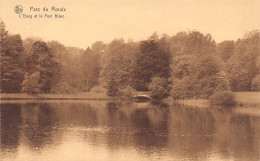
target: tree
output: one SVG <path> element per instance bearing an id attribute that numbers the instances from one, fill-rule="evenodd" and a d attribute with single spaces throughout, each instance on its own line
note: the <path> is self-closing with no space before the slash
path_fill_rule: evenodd
<path id="1" fill-rule="evenodd" d="M 235 44 L 234 41 L 229 41 L 227 40 L 222 42 L 218 44 L 217 45 L 217 55 L 219 55 L 221 59 L 225 62 L 227 62 L 229 59 L 234 53 L 235 48 Z"/>
<path id="2" fill-rule="evenodd" d="M 214 75 L 210 81 L 211 84 L 210 85 L 211 89 L 212 87 L 214 91 L 213 93 L 219 91 L 231 90 L 230 89 L 230 84 L 229 82 L 227 73 L 223 71 L 220 72 Z"/>
<path id="3" fill-rule="evenodd" d="M 180 99 L 196 97 L 208 98 L 214 91 L 216 87 L 208 80 L 214 80 L 216 74 L 223 70 L 223 65 L 221 60 L 215 54 L 215 50 L 216 46 L 214 40 L 212 40 L 210 35 L 204 35 L 198 32 L 192 32 L 188 33 L 182 32 L 172 37 L 170 48 L 172 52 L 173 57 L 171 67 L 172 71 L 171 73 L 172 89 L 171 94 L 174 99 Z"/>
<path id="4" fill-rule="evenodd" d="M 76 64 L 75 56 L 72 55 L 64 45 L 56 41 L 49 41 L 48 43 L 47 41 L 47 45 L 53 52 L 54 58 L 60 65 L 60 69 L 57 74 L 56 76 L 60 77 L 59 78 L 56 83 L 54 83 L 52 87 L 51 92 L 58 93 L 71 93 L 76 91 L 76 89 L 72 87 L 75 83 L 76 85 L 80 83 L 80 81 L 78 81 L 80 76 L 78 68 L 76 67 L 80 65 L 77 62 Z"/>
<path id="5" fill-rule="evenodd" d="M 27 57 L 28 55 L 29 53 L 30 55 L 30 51 L 32 48 L 33 44 L 37 41 L 41 41 L 41 38 L 35 37 L 30 37 L 26 38 L 24 41 L 23 39 L 24 52 Z"/>
<path id="6" fill-rule="evenodd" d="M 230 58 L 227 65 L 229 77 L 230 84 L 233 91 L 249 91 L 252 89 L 251 86 L 253 80 L 255 76 L 259 74 L 259 66 L 258 62 L 260 55 L 260 32 L 255 31 L 249 33 L 242 39 L 237 40 L 235 44 L 235 51 L 234 55 Z"/>
<path id="7" fill-rule="evenodd" d="M 3 22 L 1 20 L 0 22 L 1 30 L 0 28 L 1 40 L 0 42 L 1 46 L 1 51 L 0 55 L 1 59 L 1 79 L 0 84 L 2 92 L 13 93 L 20 92 L 22 88 L 22 82 L 24 78 L 24 62 L 23 55 L 24 57 L 23 51 L 24 51 L 22 39 L 21 39 L 20 35 L 14 35 L 10 36 L 6 30 L 5 32 L 5 27 Z"/>
<path id="8" fill-rule="evenodd" d="M 215 42 L 209 34 L 205 35 L 197 31 L 192 31 L 190 32 L 180 32 L 173 36 L 172 37 L 170 41 L 170 52 L 171 52 L 173 56 L 188 55 L 192 55 L 201 56 L 210 54 L 215 53 L 216 48 L 216 44 Z"/>
<path id="9" fill-rule="evenodd" d="M 40 73 L 38 72 L 36 72 L 31 74 L 27 73 L 25 74 L 25 78 L 22 84 L 23 86 L 23 92 L 29 93 L 33 94 L 40 93 L 40 89 L 42 88 L 41 84 L 39 82 L 40 77 Z"/>
<path id="10" fill-rule="evenodd" d="M 115 81 L 118 86 L 118 88 L 123 88 L 127 86 L 127 85 L 131 85 L 132 79 L 133 78 L 132 74 L 134 62 L 134 57 L 137 49 L 136 44 L 131 42 L 125 43 L 123 39 L 115 39 L 109 44 L 107 46 L 101 58 L 101 62 L 102 62 L 101 66 L 101 70 L 99 82 L 100 82 L 101 86 L 108 88 L 108 84 L 113 80 L 114 81 Z"/>
<path id="11" fill-rule="evenodd" d="M 251 90 L 254 91 L 260 91 L 260 74 L 256 76 L 255 76 L 253 80 L 252 81 Z"/>
<path id="12" fill-rule="evenodd" d="M 150 83 L 153 76 L 158 76 L 162 78 L 168 79 L 170 76 L 170 66 L 171 56 L 169 52 L 160 46 L 160 44 L 155 36 L 152 36 L 152 39 L 149 39 L 141 42 L 139 48 L 140 48 L 140 52 L 136 55 L 136 62 L 134 68 L 134 80 L 135 88 L 138 90 L 148 90 L 148 84 Z"/>
<path id="13" fill-rule="evenodd" d="M 187 99 L 192 98 L 197 96 L 194 90 L 195 87 L 194 86 L 193 81 L 191 77 L 185 77 L 181 79 L 175 79 L 171 82 L 173 82 L 172 85 L 170 93 L 171 97 L 175 100 L 180 99 Z"/>
<path id="14" fill-rule="evenodd" d="M 40 84 L 41 88 L 40 90 L 43 92 L 50 92 L 51 88 L 57 83 L 59 82 L 60 63 L 56 60 L 52 50 L 48 47 L 46 43 L 42 41 L 36 41 L 33 45 L 31 51 L 30 50 L 30 55 L 26 63 L 27 69 L 27 71 L 29 75 L 33 75 L 34 73 L 39 72 L 40 74 L 38 82 Z"/>
<path id="15" fill-rule="evenodd" d="M 95 52 L 89 48 L 87 48 L 80 57 L 80 64 L 82 80 L 82 85 L 85 90 L 90 91 L 92 87 L 98 85 L 98 80 L 100 73 L 100 58 L 101 56 L 97 51 L 97 48 Z"/>
<path id="16" fill-rule="evenodd" d="M 94 43 L 93 43 L 91 47 L 91 49 L 95 52 L 100 53 L 104 52 L 106 46 L 102 41 L 98 41 Z"/>
<path id="17" fill-rule="evenodd" d="M 217 86 L 216 86 L 212 88 L 209 80 L 214 80 L 215 76 L 220 72 L 222 71 L 223 66 L 221 63 L 222 61 L 217 57 L 212 54 L 208 54 L 210 55 L 201 56 L 196 62 L 194 76 L 195 80 L 195 87 L 194 91 L 195 91 L 197 96 L 199 96 L 203 98 L 207 98 L 212 94 L 214 93 L 215 88 L 217 88 Z"/>
<path id="18" fill-rule="evenodd" d="M 130 86 L 129 85 L 127 86 L 126 87 L 119 90 L 119 95 L 124 98 L 130 99 L 134 98 L 135 94 L 136 96 L 136 91 Z"/>
<path id="19" fill-rule="evenodd" d="M 109 82 L 108 86 L 107 95 L 111 97 L 113 97 L 118 96 L 119 92 L 119 88 L 117 87 L 119 87 L 116 81 L 114 81 L 116 80 L 112 78 Z"/>
<path id="20" fill-rule="evenodd" d="M 170 89 L 169 91 L 169 89 L 167 80 L 165 78 L 157 77 L 156 76 L 152 78 L 151 82 L 148 86 L 149 92 L 150 90 L 151 96 L 152 98 L 158 100 L 162 100 L 162 99 L 167 97 L 169 94 Z"/>
<path id="21" fill-rule="evenodd" d="M 202 56 L 198 58 L 194 56 L 190 55 L 185 55 L 183 56 L 178 56 L 173 59 L 172 70 L 172 75 L 171 79 L 173 84 L 171 93 L 174 98 L 186 98 L 199 97 L 208 98 L 214 91 L 217 87 L 216 80 L 218 80 L 216 76 L 222 69 L 221 70 L 221 65 L 217 58 L 212 55 L 208 55 Z"/>
<path id="22" fill-rule="evenodd" d="M 5 30 L 5 25 L 3 21 L 2 22 L 0 18 L 0 43 L 1 49 L 0 47 L 2 53 L 2 49 L 4 48 L 4 42 L 6 38 L 8 35 L 8 31 Z"/>
<path id="23" fill-rule="evenodd" d="M 210 96 L 209 100 L 211 104 L 215 105 L 226 106 L 234 106 L 236 104 L 235 100 L 235 96 L 233 92 L 229 90 L 224 90 L 226 91 L 218 91 Z"/>
<path id="24" fill-rule="evenodd" d="M 192 55 L 184 55 L 182 56 L 177 56 L 173 58 L 171 68 L 172 74 L 171 72 L 172 77 L 179 79 L 181 79 L 192 74 L 194 74 L 195 70 L 195 65 L 196 57 Z"/>
<path id="25" fill-rule="evenodd" d="M 83 54 L 83 49 L 76 48 L 66 47 L 66 49 L 68 52 L 68 57 L 66 63 L 66 65 L 64 66 L 66 73 L 65 77 L 68 82 L 68 85 L 74 89 L 74 90 L 79 91 L 77 90 L 84 88 L 81 85 L 82 81 L 81 68 L 80 64 L 81 56 L 82 52 Z"/>

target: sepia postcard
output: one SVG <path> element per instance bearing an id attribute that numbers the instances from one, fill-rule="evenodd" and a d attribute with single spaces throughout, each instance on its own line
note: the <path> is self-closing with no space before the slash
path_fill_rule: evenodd
<path id="1" fill-rule="evenodd" d="M 0 161 L 260 161 L 260 0 L 0 0 L 0 147 Z"/>

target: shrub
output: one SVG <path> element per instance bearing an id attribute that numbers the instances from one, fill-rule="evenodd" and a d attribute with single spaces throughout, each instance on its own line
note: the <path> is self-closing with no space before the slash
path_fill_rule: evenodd
<path id="1" fill-rule="evenodd" d="M 90 92 L 90 89 L 88 87 L 84 87 L 79 91 L 86 92 Z"/>
<path id="2" fill-rule="evenodd" d="M 129 98 L 133 98 L 134 97 L 136 93 L 135 89 L 131 88 L 133 87 L 127 86 L 124 88 L 119 90 L 120 97 L 121 96 Z"/>
<path id="3" fill-rule="evenodd" d="M 219 91 L 223 91 L 230 90 L 229 80 L 228 79 L 228 75 L 224 72 L 223 71 L 218 73 L 213 77 L 214 84 L 213 82 L 215 88 L 215 92 Z"/>
<path id="4" fill-rule="evenodd" d="M 173 82 L 172 88 L 171 93 L 170 91 L 171 96 L 174 100 L 181 99 L 191 98 L 192 97 L 192 93 L 193 89 L 192 91 L 193 88 L 191 87 L 192 85 L 189 81 L 187 77 L 186 77 L 182 79 L 174 79 Z"/>
<path id="5" fill-rule="evenodd" d="M 111 97 L 114 97 L 119 95 L 119 91 L 117 82 L 113 79 L 110 81 L 109 82 L 107 91 L 107 95 Z"/>
<path id="6" fill-rule="evenodd" d="M 260 91 L 260 75 L 256 75 L 258 76 L 255 76 L 252 82 L 251 86 L 251 90 L 254 91 Z"/>
<path id="7" fill-rule="evenodd" d="M 228 79 L 228 75 L 223 71 L 220 72 L 214 75 L 207 79 L 204 79 L 204 89 L 205 93 L 204 98 L 209 98 L 212 94 L 217 92 L 220 91 L 225 91 L 230 90 L 229 80 Z"/>
<path id="8" fill-rule="evenodd" d="M 36 72 L 31 74 L 27 73 L 25 74 L 25 78 L 22 84 L 23 88 L 22 91 L 28 93 L 33 94 L 40 93 L 40 88 L 43 86 L 39 83 L 40 73 L 38 72 Z"/>
<path id="9" fill-rule="evenodd" d="M 158 100 L 162 100 L 162 99 L 167 97 L 169 95 L 169 91 L 168 82 L 165 78 L 157 77 L 153 77 L 151 82 L 148 86 L 148 90 L 149 89 L 151 93 L 151 97 L 154 99 Z"/>
<path id="10" fill-rule="evenodd" d="M 233 92 L 229 91 L 217 91 L 217 92 L 212 95 L 211 95 L 209 99 L 211 104 L 215 105 L 226 106 L 230 106 L 235 105 L 235 94 L 234 96 Z"/>
<path id="11" fill-rule="evenodd" d="M 90 91 L 90 93 L 107 93 L 107 91 L 104 87 L 98 86 L 94 86 Z"/>
<path id="12" fill-rule="evenodd" d="M 61 82 L 63 83 L 59 83 L 51 89 L 51 93 L 63 94 L 67 94 L 76 93 L 76 90 L 68 85 L 67 83 Z"/>

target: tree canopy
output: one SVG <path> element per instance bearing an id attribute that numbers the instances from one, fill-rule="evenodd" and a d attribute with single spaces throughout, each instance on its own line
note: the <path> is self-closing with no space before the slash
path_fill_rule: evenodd
<path id="1" fill-rule="evenodd" d="M 132 91 L 150 91 L 154 98 L 162 99 L 169 95 L 175 99 L 200 98 L 208 98 L 215 93 L 221 93 L 221 91 L 259 91 L 260 83 L 259 79 L 260 71 L 260 31 L 254 31 L 248 32 L 243 38 L 236 40 L 227 40 L 217 43 L 213 39 L 210 34 L 203 34 L 197 31 L 184 32 L 180 32 L 172 36 L 165 34 L 159 36 L 156 32 L 145 40 L 138 41 L 119 39 L 115 39 L 108 43 L 100 41 L 95 42 L 90 46 L 83 49 L 65 46 L 59 42 L 55 41 L 50 41 L 46 42 L 38 38 L 27 38 L 23 40 L 19 34 L 12 35 L 6 31 L 4 23 L 0 21 L 1 69 L 1 81 L 0 79 L 1 92 L 8 93 L 24 92 L 33 93 L 64 93 L 87 92 L 101 89 L 111 96 L 117 96 L 121 93 L 135 93 Z"/>

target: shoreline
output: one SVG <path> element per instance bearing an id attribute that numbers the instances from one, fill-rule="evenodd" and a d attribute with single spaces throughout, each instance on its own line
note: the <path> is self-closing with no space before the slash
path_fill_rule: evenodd
<path id="1" fill-rule="evenodd" d="M 179 100 L 167 99 L 165 102 L 173 104 L 177 104 L 191 106 L 205 108 L 210 107 L 210 103 L 208 99 L 189 99 Z"/>
<path id="2" fill-rule="evenodd" d="M 5 93 L 1 93 L 0 96 L 0 101 L 4 101 L 27 100 L 36 100 L 34 101 L 41 100 L 92 100 L 100 100 L 98 101 L 114 100 L 114 98 L 110 97 L 109 97 L 105 94 L 97 93 L 93 93 L 81 92 L 83 93 L 71 94 L 37 94 L 17 93 L 9 93 L 11 94 Z M 260 106 L 260 92 L 234 92 L 235 96 L 236 106 Z M 210 107 L 210 103 L 208 99 L 190 99 L 178 100 L 174 100 L 170 98 L 167 98 L 162 101 L 168 103 L 187 105 L 189 106 L 206 107 Z"/>
<path id="3" fill-rule="evenodd" d="M 241 107 L 246 106 L 244 107 L 260 106 L 260 92 L 234 92 L 235 96 L 235 100 L 236 104 L 235 106 L 239 106 Z M 165 99 L 165 102 L 180 104 L 189 106 L 204 107 L 211 107 L 209 99 L 190 99 L 178 100 L 174 100 L 170 98 Z"/>
<path id="4" fill-rule="evenodd" d="M 84 93 L 70 94 L 36 94 L 18 93 L 13 93 L 9 94 L 5 93 L 1 93 L 0 96 L 0 100 L 110 100 L 113 98 L 106 96 L 108 95 L 102 94 Z"/>

